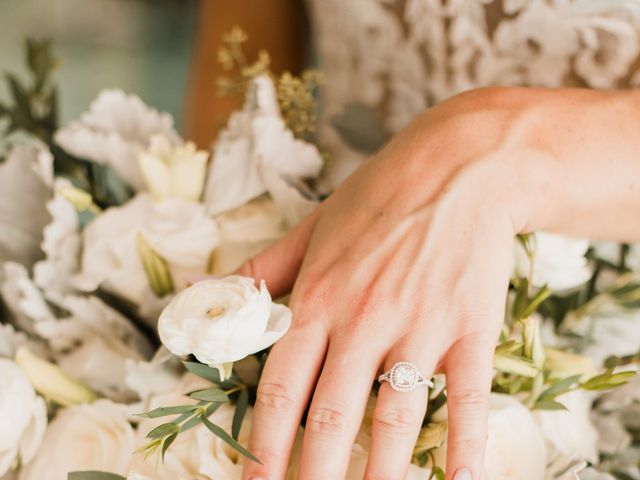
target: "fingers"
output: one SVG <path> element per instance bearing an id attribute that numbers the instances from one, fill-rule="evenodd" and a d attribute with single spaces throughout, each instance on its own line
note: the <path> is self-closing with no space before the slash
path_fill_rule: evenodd
<path id="1" fill-rule="evenodd" d="M 447 354 L 446 365 L 446 378 L 448 418 L 447 479 L 452 480 L 480 480 L 486 441 L 490 390 L 492 377 L 492 361 L 496 338 L 489 334 L 476 334 L 464 337 L 452 346 Z"/>
<path id="2" fill-rule="evenodd" d="M 415 390 L 408 392 L 396 392 L 387 381 L 380 388 L 372 422 L 372 440 L 365 478 L 405 479 L 408 468 L 425 413 L 428 400 L 428 387 L 418 385 Z M 384 372 L 389 371 L 396 363 L 405 361 L 415 363 L 419 371 L 426 379 L 430 379 L 437 363 L 437 353 L 435 349 L 425 348 L 423 339 L 416 339 L 409 344 L 403 342 L 395 347 L 385 363 Z"/>
<path id="3" fill-rule="evenodd" d="M 373 349 L 363 349 L 362 342 L 351 341 L 336 343 L 329 347 L 326 360 L 306 421 L 299 478 L 307 480 L 318 479 L 337 479 L 345 477 L 351 455 L 351 449 L 362 420 L 380 357 L 374 356 Z"/>
<path id="4" fill-rule="evenodd" d="M 246 276 L 253 277 L 256 281 L 265 280 L 272 295 L 276 297 L 286 294 L 291 290 L 305 255 L 308 244 L 319 215 L 319 208 L 317 208 L 306 217 L 292 230 L 286 236 L 276 243 L 244 263 L 237 273 Z"/>
<path id="5" fill-rule="evenodd" d="M 260 459 L 262 465 L 250 461 L 246 462 L 243 479 L 275 479 L 284 478 L 288 465 L 289 457 L 302 416 L 307 405 L 321 366 L 327 346 L 327 335 L 320 322 L 314 322 L 290 330 L 284 338 L 273 347 L 266 364 L 259 384 L 249 445 L 249 450 Z"/>

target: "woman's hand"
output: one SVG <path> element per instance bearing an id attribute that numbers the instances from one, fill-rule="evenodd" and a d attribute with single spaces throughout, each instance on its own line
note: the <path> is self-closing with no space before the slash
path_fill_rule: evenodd
<path id="1" fill-rule="evenodd" d="M 563 222 L 567 215 L 582 217 L 596 201 L 580 198 L 589 180 L 594 187 L 598 167 L 581 164 L 575 155 L 590 151 L 584 145 L 594 104 L 607 107 L 613 122 L 626 107 L 605 94 L 575 90 L 562 96 L 550 91 L 486 89 L 463 94 L 429 110 L 361 168 L 283 240 L 247 263 L 241 272 L 265 280 L 276 296 L 293 288 L 290 305 L 294 313 L 294 325 L 269 356 L 258 391 L 250 449 L 264 464 L 247 463 L 244 479 L 283 479 L 302 415 L 311 400 L 305 430 L 299 478 L 337 480 L 345 476 L 353 441 L 360 425 L 372 385 L 378 375 L 399 361 L 412 361 L 427 378 L 440 369 L 446 373 L 449 416 L 447 479 L 480 480 L 484 452 L 493 352 L 503 319 L 515 234 L 532 228 L 554 228 L 570 233 L 585 233 L 579 221 Z M 404 479 L 426 408 L 427 394 L 425 387 L 401 394 L 385 383 L 380 388 L 373 420 L 372 441 L 366 475 L 368 479 Z M 640 187 L 640 148 L 635 166 L 623 162 L 625 173 L 639 173 L 632 184 Z M 628 195 L 614 195 L 619 204 L 640 205 L 637 190 Z M 575 142 L 573 150 L 556 142 Z M 614 236 L 624 236 L 625 229 L 613 230 Z M 566 116 L 569 107 L 578 118 Z M 638 226 L 625 232 L 640 233 Z"/>

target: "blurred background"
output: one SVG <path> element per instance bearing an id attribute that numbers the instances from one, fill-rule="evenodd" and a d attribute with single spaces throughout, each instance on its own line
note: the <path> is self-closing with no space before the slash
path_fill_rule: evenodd
<path id="1" fill-rule="evenodd" d="M 177 129 L 202 147 L 207 146 L 232 109 L 237 107 L 237 99 L 220 99 L 216 97 L 215 79 L 221 73 L 217 60 L 217 49 L 223 34 L 237 24 L 249 33 L 250 41 L 245 45 L 248 58 L 254 58 L 261 48 L 271 53 L 273 71 L 297 70 L 309 60 L 308 29 L 302 0 L 0 0 L 0 74 L 9 71 L 26 78 L 24 39 L 28 37 L 53 39 L 55 56 L 63 61 L 54 78 L 60 90 L 60 120 L 63 125 L 86 110 L 99 91 L 105 88 L 118 88 L 137 95 L 154 108 L 171 113 L 175 117 Z M 0 82 L 0 101 L 7 99 L 8 94 L 5 82 Z"/>

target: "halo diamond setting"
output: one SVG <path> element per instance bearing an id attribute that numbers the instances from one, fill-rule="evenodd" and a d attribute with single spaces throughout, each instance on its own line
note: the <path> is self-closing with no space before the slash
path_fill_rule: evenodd
<path id="1" fill-rule="evenodd" d="M 378 379 L 379 382 L 387 381 L 394 390 L 401 392 L 408 392 L 413 390 L 420 385 L 426 385 L 429 387 L 433 387 L 432 382 L 424 378 L 413 363 L 404 361 L 396 363 L 388 372 L 381 375 Z"/>

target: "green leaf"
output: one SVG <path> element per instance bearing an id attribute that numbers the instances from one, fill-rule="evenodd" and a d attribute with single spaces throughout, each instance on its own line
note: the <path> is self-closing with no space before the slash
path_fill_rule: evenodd
<path id="1" fill-rule="evenodd" d="M 555 399 L 558 396 L 562 394 L 567 392 L 575 383 L 579 381 L 582 375 L 578 374 L 568 377 L 567 377 L 554 383 L 542 393 L 538 398 L 538 402 Z"/>
<path id="2" fill-rule="evenodd" d="M 636 373 L 631 371 L 615 373 L 613 373 L 613 369 L 609 369 L 604 373 L 591 378 L 581 385 L 581 389 L 597 391 L 610 389 L 626 384 L 630 379 L 634 377 Z"/>
<path id="3" fill-rule="evenodd" d="M 189 393 L 189 397 L 199 400 L 207 402 L 219 402 L 223 403 L 228 401 L 229 399 L 227 395 L 223 390 L 218 387 L 214 387 L 197 391 Z"/>
<path id="4" fill-rule="evenodd" d="M 172 423 L 166 423 L 159 426 L 150 431 L 146 436 L 146 438 L 155 439 L 165 437 L 174 434 L 180 433 L 180 426 L 175 423 L 171 422 Z"/>
<path id="5" fill-rule="evenodd" d="M 554 400 L 546 400 L 544 401 L 540 401 L 535 403 L 534 408 L 540 410 L 567 410 L 567 408 L 561 403 Z"/>
<path id="6" fill-rule="evenodd" d="M 437 480 L 445 480 L 445 472 L 440 467 L 436 466 L 432 468 L 432 475 L 434 475 Z"/>
<path id="7" fill-rule="evenodd" d="M 181 432 L 184 432 L 194 427 L 195 427 L 201 423 L 201 415 L 197 415 L 192 417 L 184 423 L 182 424 L 181 428 Z M 206 409 L 205 415 L 208 417 L 214 413 L 222 404 L 220 403 L 211 403 Z"/>
<path id="8" fill-rule="evenodd" d="M 235 409 L 232 425 L 232 437 L 236 440 L 238 440 L 242 425 L 247 409 L 249 398 L 249 394 L 247 389 L 243 388 L 240 392 L 236 406 L 236 411 Z"/>
<path id="9" fill-rule="evenodd" d="M 24 114 L 31 116 L 31 106 L 29 98 L 29 94 L 16 77 L 12 74 L 7 73 L 6 77 L 9 87 L 11 94 L 16 105 L 20 110 Z"/>
<path id="10" fill-rule="evenodd" d="M 523 358 L 510 355 L 500 354 L 496 354 L 494 357 L 494 368 L 502 372 L 533 378 L 538 374 L 538 370 L 534 364 Z"/>
<path id="11" fill-rule="evenodd" d="M 219 386 L 223 388 L 227 388 L 237 386 L 235 382 L 229 381 L 222 381 L 218 369 L 196 362 L 183 362 L 183 364 L 188 371 L 200 377 L 210 381 Z"/>
<path id="12" fill-rule="evenodd" d="M 220 427 L 214 424 L 204 415 L 199 418 L 201 418 L 202 422 L 211 432 L 222 440 L 238 452 L 248 458 L 255 462 L 262 464 L 262 462 L 250 452 L 241 445 L 231 436 Z"/>
<path id="13" fill-rule="evenodd" d="M 176 439 L 178 435 L 179 434 L 175 433 L 163 439 L 162 445 L 161 456 L 163 462 L 164 460 L 165 454 L 168 449 L 170 446 Z"/>
<path id="14" fill-rule="evenodd" d="M 382 125 L 371 110 L 359 103 L 348 103 L 341 114 L 334 116 L 331 120 L 331 124 L 336 130 L 348 145 L 357 150 L 366 154 L 371 154 L 375 152 L 383 146 L 388 137 Z"/>
<path id="15" fill-rule="evenodd" d="M 504 354 L 512 354 L 524 345 L 520 342 L 515 341 L 517 340 L 510 339 L 498 345 L 495 350 L 495 353 Z"/>
<path id="16" fill-rule="evenodd" d="M 552 294 L 552 290 L 546 285 L 539 289 L 536 293 L 527 306 L 522 312 L 520 318 L 526 318 L 532 315 L 538 308 L 542 302 L 543 302 Z"/>
<path id="17" fill-rule="evenodd" d="M 148 418 L 159 418 L 165 416 L 174 415 L 192 412 L 199 408 L 199 405 L 196 404 L 192 405 L 184 405 L 165 407 L 160 407 L 145 413 L 138 414 L 138 416 Z"/>
<path id="18" fill-rule="evenodd" d="M 126 478 L 119 475 L 105 472 L 95 471 L 77 471 L 68 473 L 68 480 L 126 480 Z"/>

